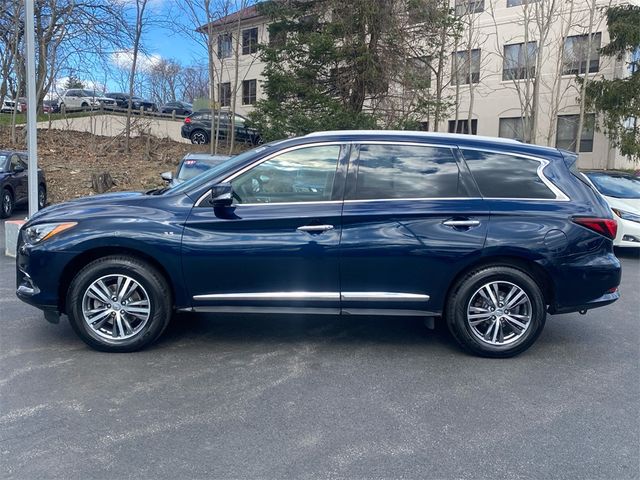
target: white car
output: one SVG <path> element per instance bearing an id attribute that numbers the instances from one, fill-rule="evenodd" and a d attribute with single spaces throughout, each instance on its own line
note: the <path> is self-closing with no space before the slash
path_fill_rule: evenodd
<path id="1" fill-rule="evenodd" d="M 83 89 L 68 89 L 60 96 L 59 101 L 61 111 L 63 107 L 67 110 L 81 109 L 96 108 L 102 105 L 112 107 L 116 106 L 116 101 L 111 98 L 105 97 L 94 91 Z"/>
<path id="2" fill-rule="evenodd" d="M 624 172 L 610 170 L 612 171 L 587 171 L 583 172 L 605 199 L 611 208 L 618 225 L 617 235 L 614 241 L 614 246 L 621 247 L 633 247 L 640 248 L 640 177 Z"/>
<path id="3" fill-rule="evenodd" d="M 16 105 L 16 100 L 12 100 L 7 97 L 5 97 L 2 101 L 0 108 L 0 113 L 12 113 L 16 109 L 19 114 L 22 110 L 22 103 L 20 98 Z"/>

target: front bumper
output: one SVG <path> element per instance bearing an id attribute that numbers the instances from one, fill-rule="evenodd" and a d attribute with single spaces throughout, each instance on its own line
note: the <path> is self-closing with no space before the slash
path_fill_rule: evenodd
<path id="1" fill-rule="evenodd" d="M 64 252 L 48 249 L 46 245 L 29 246 L 23 243 L 21 233 L 18 242 L 16 256 L 16 295 L 21 300 L 44 311 L 46 319 L 56 324 L 60 313 L 60 307 L 62 303 L 60 297 L 60 282 L 65 268 L 73 258 L 74 252 Z"/>

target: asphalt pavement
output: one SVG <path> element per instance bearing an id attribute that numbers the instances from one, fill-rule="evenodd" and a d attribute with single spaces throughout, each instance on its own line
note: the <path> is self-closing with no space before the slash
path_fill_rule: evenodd
<path id="1" fill-rule="evenodd" d="M 620 302 L 587 313 L 551 316 L 538 342 L 520 357 L 504 360 L 482 359 L 463 353 L 444 329 L 426 330 L 419 319 L 370 317 L 178 316 L 158 344 L 135 354 L 108 354 L 91 351 L 74 335 L 65 317 L 59 325 L 48 324 L 38 310 L 16 300 L 13 259 L 0 256 L 0 478 L 7 479 L 407 479 L 640 479 L 640 306 L 640 255 L 620 252 L 624 270 Z"/>

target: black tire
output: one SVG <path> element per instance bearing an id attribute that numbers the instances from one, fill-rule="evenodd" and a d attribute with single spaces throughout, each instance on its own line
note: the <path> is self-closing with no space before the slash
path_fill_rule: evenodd
<path id="1" fill-rule="evenodd" d="M 205 131 L 203 130 L 197 129 L 199 130 L 194 130 L 190 135 L 190 139 L 193 145 L 194 144 L 208 144 L 209 142 L 209 137 Z"/>
<path id="2" fill-rule="evenodd" d="M 11 191 L 7 188 L 5 188 L 2 193 L 2 197 L 0 201 L 0 218 L 7 218 L 11 216 L 13 212 L 15 204 L 14 203 L 14 197 Z"/>
<path id="3" fill-rule="evenodd" d="M 44 184 L 40 184 L 38 190 L 38 208 L 41 209 L 45 207 L 47 202 L 47 195 L 46 188 Z"/>
<path id="4" fill-rule="evenodd" d="M 447 303 L 445 313 L 447 325 L 452 335 L 462 347 L 473 353 L 484 357 L 503 358 L 515 356 L 527 350 L 536 340 L 542 332 L 546 319 L 546 310 L 544 298 L 540 288 L 533 278 L 523 271 L 510 266 L 497 265 L 481 268 L 471 272 L 459 280 L 451 290 Z M 514 285 L 523 291 L 528 298 L 530 308 L 528 326 L 524 331 L 520 333 L 507 322 L 501 320 L 507 317 L 493 316 L 486 320 L 487 331 L 491 323 L 496 322 L 495 332 L 512 331 L 514 335 L 512 342 L 501 345 L 490 343 L 492 339 L 488 338 L 481 339 L 478 331 L 482 326 L 475 329 L 471 325 L 467 317 L 467 313 L 472 301 L 483 286 L 494 282 L 501 282 L 501 285 Z M 513 314 L 508 309 L 503 312 Z M 487 315 L 493 315 L 498 310 Z M 498 331 L 498 321 L 501 325 Z M 500 315 L 504 309 L 500 308 Z M 500 307 L 504 305 L 499 303 Z"/>
<path id="5" fill-rule="evenodd" d="M 170 322 L 172 311 L 172 295 L 168 284 L 164 277 L 154 267 L 143 261 L 131 256 L 114 255 L 101 258 L 90 263 L 80 270 L 71 282 L 67 295 L 67 312 L 71 326 L 81 339 L 88 345 L 97 350 L 108 352 L 131 352 L 139 350 L 153 343 L 162 333 Z M 83 300 L 85 293 L 90 286 L 99 279 L 109 275 L 126 275 L 142 286 L 148 295 L 150 313 L 147 321 L 137 333 L 129 338 L 116 340 L 105 338 L 90 327 L 84 319 L 83 310 Z"/>

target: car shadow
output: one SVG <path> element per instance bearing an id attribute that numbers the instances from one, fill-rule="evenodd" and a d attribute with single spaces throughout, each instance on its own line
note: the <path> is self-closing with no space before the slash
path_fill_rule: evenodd
<path id="1" fill-rule="evenodd" d="M 324 343 L 349 344 L 365 344 L 369 343 L 399 345 L 440 346 L 445 349 L 461 351 L 442 321 L 436 321 L 436 328 L 431 330 L 426 327 L 422 317 L 347 316 L 329 315 L 288 315 L 284 316 L 255 314 L 251 315 L 241 314 L 181 314 L 175 315 L 167 329 L 157 343 L 157 348 L 165 348 L 173 344 L 196 343 L 213 341 L 217 343 L 259 343 L 268 344 L 291 343 L 311 341 Z"/>

